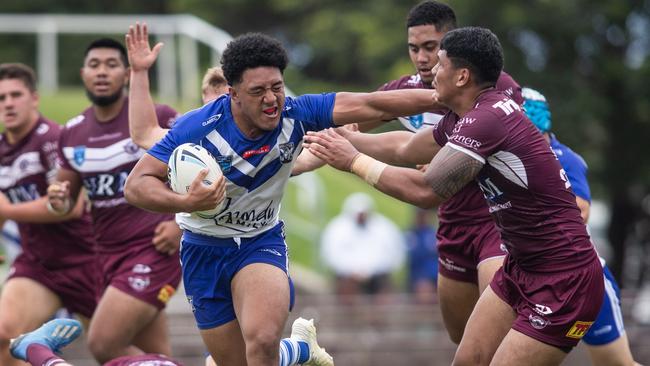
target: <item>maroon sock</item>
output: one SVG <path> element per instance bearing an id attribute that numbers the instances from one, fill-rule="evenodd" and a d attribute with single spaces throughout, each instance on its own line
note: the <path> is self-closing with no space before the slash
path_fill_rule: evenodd
<path id="1" fill-rule="evenodd" d="M 36 366 L 52 366 L 61 363 L 65 362 L 65 361 L 53 353 L 51 349 L 43 345 L 35 343 L 36 344 L 29 345 L 27 349 L 27 360 L 31 365 Z"/>

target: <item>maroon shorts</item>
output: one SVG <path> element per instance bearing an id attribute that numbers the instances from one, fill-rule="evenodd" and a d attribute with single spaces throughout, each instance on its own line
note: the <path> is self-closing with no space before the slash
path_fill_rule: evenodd
<path id="1" fill-rule="evenodd" d="M 91 259 L 84 263 L 72 266 L 54 269 L 47 268 L 41 263 L 30 258 L 23 253 L 16 258 L 11 267 L 9 274 L 8 280 L 14 278 L 29 278 L 39 283 L 58 295 L 63 305 L 71 312 L 80 314 L 85 317 L 90 318 L 97 306 L 98 296 L 100 292 L 100 280 L 95 259 Z"/>
<path id="2" fill-rule="evenodd" d="M 565 350 L 575 347 L 597 317 L 601 307 L 604 295 L 603 269 L 600 262 L 595 255 L 593 261 L 580 268 L 568 271 L 544 273 L 525 271 L 513 262 L 504 262 L 504 266 L 497 271 L 490 285 L 494 292 L 514 309 L 517 315 L 512 328 L 539 341 Z"/>
<path id="3" fill-rule="evenodd" d="M 478 265 L 485 260 L 506 256 L 507 252 L 496 227 L 492 220 L 478 225 L 461 225 L 440 223 L 437 233 L 437 246 L 439 258 L 439 273 L 448 278 L 459 281 L 478 284 Z"/>
<path id="4" fill-rule="evenodd" d="M 123 252 L 111 253 L 104 253 L 100 255 L 103 277 L 103 289 L 110 285 L 134 297 L 150 304 L 160 309 L 164 308 L 178 286 L 181 276 L 180 262 L 178 254 L 168 255 L 159 253 L 152 244 L 150 239 L 130 243 Z"/>
<path id="5" fill-rule="evenodd" d="M 171 359 L 163 355 L 143 354 L 145 355 L 133 356 L 125 356 L 114 359 L 104 364 L 103 366 L 183 366 L 180 362 Z"/>

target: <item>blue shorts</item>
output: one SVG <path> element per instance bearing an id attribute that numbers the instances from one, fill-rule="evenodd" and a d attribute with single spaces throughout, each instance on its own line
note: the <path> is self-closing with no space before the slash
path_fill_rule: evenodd
<path id="1" fill-rule="evenodd" d="M 604 345 L 614 341 L 620 337 L 624 332 L 624 327 L 621 309 L 620 294 L 620 290 L 613 276 L 607 267 L 604 265 L 603 270 L 605 285 L 605 294 L 603 304 L 597 318 L 586 334 L 582 339 L 586 344 L 594 346 Z"/>
<path id="2" fill-rule="evenodd" d="M 283 229 L 284 224 L 281 222 L 273 228 L 253 238 L 218 238 L 201 235 L 185 231 L 183 236 L 180 254 L 185 291 L 199 329 L 209 329 L 217 327 L 236 319 L 231 292 L 231 282 L 237 272 L 249 264 L 258 263 L 266 263 L 277 267 L 283 270 L 289 278 L 290 298 L 290 311 L 293 306 L 295 297 L 293 284 L 288 274 L 288 254 Z"/>

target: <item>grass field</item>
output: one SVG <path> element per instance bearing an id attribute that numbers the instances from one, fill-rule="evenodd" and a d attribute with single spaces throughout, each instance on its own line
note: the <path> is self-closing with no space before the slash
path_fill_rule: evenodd
<path id="1" fill-rule="evenodd" d="M 328 221 L 339 213 L 343 201 L 349 194 L 360 191 L 367 192 L 375 198 L 377 210 L 393 220 L 402 228 L 408 227 L 411 217 L 411 207 L 370 188 L 367 184 L 355 176 L 335 170 L 329 167 L 325 167 L 313 173 L 308 173 L 303 176 L 291 179 L 282 207 L 281 215 L 287 224 L 288 242 L 290 246 L 292 260 L 315 269 L 322 271 L 318 258 L 318 247 L 320 231 Z M 48 118 L 62 123 L 77 115 L 90 105 L 81 89 L 63 89 L 55 95 L 42 95 L 40 104 L 42 113 Z M 173 106 L 182 112 L 189 109 L 189 106 Z"/>

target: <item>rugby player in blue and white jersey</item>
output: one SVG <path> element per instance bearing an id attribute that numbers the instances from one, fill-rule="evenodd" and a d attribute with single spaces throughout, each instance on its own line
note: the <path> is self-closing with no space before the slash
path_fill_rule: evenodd
<path id="1" fill-rule="evenodd" d="M 605 296 L 602 307 L 596 320 L 582 339 L 587 346 L 594 365 L 636 365 L 630 350 L 624 327 L 621 309 L 620 290 L 612 274 L 601 256 L 600 260 L 602 264 L 605 283 Z M 582 157 L 567 146 L 561 143 L 554 134 L 550 132 L 552 123 L 548 102 L 543 94 L 530 88 L 522 88 L 522 94 L 524 101 L 524 110 L 529 118 L 547 140 L 565 171 L 573 191 L 584 222 L 587 223 L 589 217 L 591 197 L 587 176 L 588 166 Z"/>
<path id="2" fill-rule="evenodd" d="M 137 23 L 129 27 L 129 31 L 125 38 L 129 63 L 131 67 L 131 77 L 129 97 L 131 102 L 129 110 L 129 132 L 134 143 L 148 150 L 164 137 L 170 129 L 159 126 L 156 120 L 150 120 L 149 110 L 154 104 L 149 88 L 148 70 L 154 65 L 163 43 L 158 43 L 152 48 L 149 44 L 148 28 L 146 23 L 141 24 Z M 316 340 L 315 333 L 308 330 L 314 328 L 313 323 L 302 318 L 298 318 L 294 322 L 292 328 L 292 336 L 281 341 L 279 347 L 280 351 L 280 365 L 293 365 L 304 362 L 309 358 L 309 343 L 304 337 L 312 338 L 312 342 Z M 220 67 L 214 67 L 207 70 L 202 83 L 202 103 L 206 104 L 224 94 L 228 93 L 228 85 Z M 295 171 L 299 160 L 305 162 L 305 154 L 311 155 L 307 150 L 303 150 L 296 162 L 292 171 Z M 206 366 L 214 366 L 215 364 L 211 356 L 206 357 Z M 183 217 L 180 213 L 176 217 Z"/>
<path id="3" fill-rule="evenodd" d="M 181 254 L 186 294 L 194 309 L 195 317 L 205 343 L 218 365 L 277 365 L 279 361 L 278 346 L 291 303 L 291 286 L 287 270 L 287 249 L 284 241 L 283 226 L 278 217 L 280 202 L 295 159 L 302 147 L 302 139 L 306 132 L 351 123 L 391 118 L 425 112 L 435 108 L 430 91 L 420 89 L 370 93 L 330 93 L 292 98 L 285 96 L 283 74 L 288 61 L 286 52 L 278 41 L 260 34 L 246 34 L 229 43 L 222 56 L 222 67 L 230 88 L 229 93 L 179 118 L 170 132 L 141 159 L 128 178 L 125 189 L 126 198 L 134 205 L 157 212 L 191 212 L 214 208 L 223 201 L 223 210 L 212 219 L 201 219 L 191 214 L 179 221 L 184 231 Z M 209 150 L 219 162 L 225 177 L 208 186 L 201 183 L 207 171 L 199 174 L 186 195 L 175 194 L 165 185 L 168 159 L 175 147 L 188 142 L 200 144 Z M 313 341 L 306 364 L 332 364 L 331 358 Z"/>

